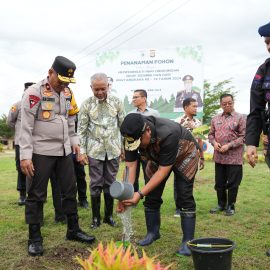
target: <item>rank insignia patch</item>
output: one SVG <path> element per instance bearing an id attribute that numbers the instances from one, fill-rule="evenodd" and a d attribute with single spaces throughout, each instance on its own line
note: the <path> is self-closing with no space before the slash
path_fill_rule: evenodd
<path id="1" fill-rule="evenodd" d="M 44 119 L 48 119 L 50 117 L 51 113 L 48 111 L 44 111 L 43 110 L 42 115 Z"/>
<path id="2" fill-rule="evenodd" d="M 53 93 L 51 90 L 44 89 L 43 91 L 43 95 L 46 96 L 50 97 L 51 95 L 52 97 Z"/>
<path id="3" fill-rule="evenodd" d="M 37 96 L 33 95 L 29 95 L 29 97 L 30 109 L 34 107 L 40 100 L 41 99 Z"/>
<path id="4" fill-rule="evenodd" d="M 70 92 L 69 88 L 65 88 L 64 93 L 65 96 L 67 97 L 71 96 L 71 90 Z"/>
<path id="5" fill-rule="evenodd" d="M 16 112 L 17 109 L 16 106 L 12 106 L 11 110 L 13 113 Z"/>

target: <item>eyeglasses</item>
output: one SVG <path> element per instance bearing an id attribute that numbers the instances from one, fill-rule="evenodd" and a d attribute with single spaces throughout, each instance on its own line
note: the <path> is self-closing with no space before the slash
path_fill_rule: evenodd
<path id="1" fill-rule="evenodd" d="M 143 96 L 133 96 L 132 99 L 136 99 L 141 97 Z"/>

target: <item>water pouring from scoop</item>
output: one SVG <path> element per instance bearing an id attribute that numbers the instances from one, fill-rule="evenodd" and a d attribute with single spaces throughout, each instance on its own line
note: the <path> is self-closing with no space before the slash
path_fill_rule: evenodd
<path id="1" fill-rule="evenodd" d="M 133 198 L 134 193 L 134 189 L 133 184 L 132 184 L 128 182 L 129 176 L 129 169 L 130 168 L 126 167 L 124 181 L 119 181 L 117 180 L 112 183 L 110 187 L 110 194 L 114 199 L 118 199 L 120 201 L 127 200 Z"/>

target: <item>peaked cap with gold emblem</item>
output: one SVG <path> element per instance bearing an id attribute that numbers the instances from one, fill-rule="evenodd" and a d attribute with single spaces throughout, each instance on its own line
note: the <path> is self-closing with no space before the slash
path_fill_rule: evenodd
<path id="1" fill-rule="evenodd" d="M 124 138 L 124 144 L 125 150 L 129 151 L 133 151 L 137 149 L 139 146 L 141 142 L 141 137 L 145 130 L 146 126 L 146 121 L 145 123 L 144 118 L 141 114 L 135 113 L 129 113 L 125 118 L 122 124 L 120 129 L 121 133 Z"/>
<path id="2" fill-rule="evenodd" d="M 74 77 L 74 73 L 76 69 L 76 65 L 73 62 L 66 58 L 62 56 L 57 56 L 55 59 L 53 64 L 52 67 L 54 70 L 58 75 L 58 79 L 63 82 L 68 83 L 75 83 L 76 81 Z"/>

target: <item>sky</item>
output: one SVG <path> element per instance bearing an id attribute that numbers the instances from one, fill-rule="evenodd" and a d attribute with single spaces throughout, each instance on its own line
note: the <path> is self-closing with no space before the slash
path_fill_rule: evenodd
<path id="1" fill-rule="evenodd" d="M 235 106 L 236 111 L 247 114 L 249 110 L 249 96 L 251 83 L 258 66 L 263 63 L 266 58 L 270 57 L 266 49 L 263 38 L 258 35 L 258 27 L 270 22 L 270 0 L 264 0 L 116 0 L 112 1 L 58 0 L 35 1 L 31 0 L 10 0 L 1 2 L 0 17 L 0 62 L 1 66 L 0 79 L 0 115 L 7 114 L 11 106 L 21 98 L 24 88 L 24 83 L 28 81 L 38 82 L 47 76 L 48 71 L 57 55 L 62 55 L 72 60 L 78 66 L 75 75 L 77 83 L 72 86 L 78 105 L 91 94 L 90 83 L 90 65 L 96 53 L 112 49 L 123 50 L 136 49 L 169 48 L 188 45 L 201 45 L 203 49 L 203 69 L 204 79 L 208 80 L 212 85 L 229 78 L 237 91 Z"/>

